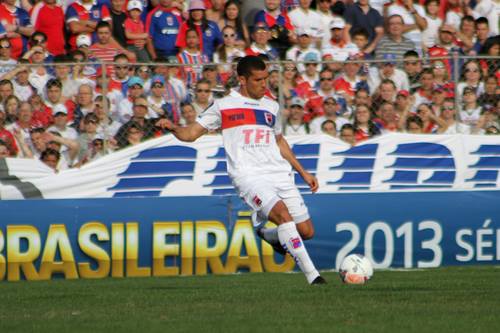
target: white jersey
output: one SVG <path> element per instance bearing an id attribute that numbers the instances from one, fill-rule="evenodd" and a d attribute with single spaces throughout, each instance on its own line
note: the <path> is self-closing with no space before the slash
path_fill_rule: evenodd
<path id="1" fill-rule="evenodd" d="M 266 97 L 257 100 L 246 97 L 233 90 L 228 96 L 214 101 L 198 118 L 197 122 L 206 129 L 211 130 L 221 129 L 227 158 L 227 167 L 229 176 L 234 179 L 247 176 L 287 172 L 291 172 L 291 166 L 281 155 L 275 136 L 282 134 L 281 125 L 281 116 L 278 103 Z"/>

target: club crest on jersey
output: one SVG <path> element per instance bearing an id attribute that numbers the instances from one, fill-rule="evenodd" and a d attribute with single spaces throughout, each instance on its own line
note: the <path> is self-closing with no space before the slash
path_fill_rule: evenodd
<path id="1" fill-rule="evenodd" d="M 255 205 L 259 207 L 262 205 L 262 202 L 260 198 L 256 195 L 255 195 L 252 200 Z"/>
<path id="2" fill-rule="evenodd" d="M 163 14 L 162 13 L 161 11 L 157 11 L 154 15 L 157 19 L 159 17 Z"/>
<path id="3" fill-rule="evenodd" d="M 296 249 L 302 246 L 300 238 L 291 238 L 290 241 L 291 244 L 294 249 Z"/>
<path id="4" fill-rule="evenodd" d="M 266 112 L 264 116 L 265 116 L 265 120 L 267 125 L 272 126 L 273 124 L 273 115 L 271 113 L 267 112 Z"/>
<path id="5" fill-rule="evenodd" d="M 169 17 L 166 17 L 166 24 L 170 26 L 173 25 L 174 21 L 173 23 L 173 18 L 171 16 L 167 16 Z"/>
<path id="6" fill-rule="evenodd" d="M 205 35 L 208 37 L 211 37 L 212 35 L 212 33 L 210 29 L 206 29 L 205 31 Z"/>

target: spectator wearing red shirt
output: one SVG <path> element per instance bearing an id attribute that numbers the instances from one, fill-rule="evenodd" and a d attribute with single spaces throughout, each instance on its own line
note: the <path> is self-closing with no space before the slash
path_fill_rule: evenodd
<path id="1" fill-rule="evenodd" d="M 4 127 L 6 116 L 5 112 L 1 111 L 0 112 L 0 140 L 5 143 L 8 148 L 10 157 L 11 156 L 16 156 L 18 151 L 17 145 L 16 144 L 15 139 L 12 133 Z"/>
<path id="2" fill-rule="evenodd" d="M 72 121 L 74 116 L 74 110 L 76 106 L 74 102 L 70 99 L 64 99 L 62 94 L 62 90 L 63 86 L 61 81 L 58 79 L 50 79 L 47 83 L 45 87 L 45 94 L 47 97 L 47 99 L 44 104 L 45 104 L 46 114 L 54 114 L 53 110 L 55 106 L 60 105 L 64 105 L 66 110 L 66 114 L 68 118 L 68 120 Z"/>
<path id="3" fill-rule="evenodd" d="M 360 63 L 350 62 L 346 62 L 343 67 L 342 73 L 333 83 L 334 88 L 338 94 L 342 94 L 346 100 L 353 99 L 355 92 L 359 86 L 366 82 L 362 77 L 358 75 L 361 65 Z M 351 56 L 348 60 L 355 60 L 355 57 Z"/>
<path id="4" fill-rule="evenodd" d="M 366 140 L 380 134 L 380 131 L 373 121 L 371 119 L 371 111 L 367 105 L 358 105 L 355 114 L 353 127 L 354 125 L 355 139 L 356 143 Z"/>
<path id="5" fill-rule="evenodd" d="M 146 33 L 144 24 L 141 20 L 141 14 L 143 10 L 141 1 L 137 0 L 132 0 L 127 3 L 127 8 L 129 16 L 124 22 L 125 34 L 127 41 L 127 49 L 135 54 L 138 61 L 141 62 L 150 62 L 150 58 L 148 53 L 145 47 L 149 35 Z"/>
<path id="6" fill-rule="evenodd" d="M 12 57 L 17 60 L 27 48 L 28 37 L 30 37 L 33 32 L 33 28 L 30 19 L 29 14 L 23 9 L 15 6 L 17 0 L 4 0 L 4 2 L 0 4 L 0 21 L 4 27 L 8 37 L 9 37 L 12 49 Z"/>
<path id="7" fill-rule="evenodd" d="M 115 56 L 123 52 L 132 62 L 136 59 L 135 54 L 122 48 L 119 44 L 112 39 L 111 31 L 111 27 L 109 23 L 104 21 L 100 21 L 96 28 L 97 38 L 97 42 L 90 46 L 89 50 L 93 56 L 101 61 L 106 62 L 112 62 Z"/>
<path id="8" fill-rule="evenodd" d="M 43 0 L 42 2 L 38 2 L 32 9 L 31 14 L 31 21 L 35 30 L 45 33 L 47 37 L 47 48 L 50 54 L 54 55 L 65 54 L 64 26 L 65 22 L 64 13 L 62 7 L 56 3 L 56 0 Z"/>
<path id="9" fill-rule="evenodd" d="M 66 23 L 70 32 L 69 43 L 72 50 L 76 49 L 76 39 L 79 34 L 86 34 L 94 40 L 96 40 L 95 32 L 100 21 L 111 21 L 111 17 L 107 5 L 100 4 L 93 0 L 78 0 L 69 5 L 66 11 Z"/>

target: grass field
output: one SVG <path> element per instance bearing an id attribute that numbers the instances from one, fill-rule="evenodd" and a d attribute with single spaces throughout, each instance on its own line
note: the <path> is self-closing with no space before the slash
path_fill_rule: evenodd
<path id="1" fill-rule="evenodd" d="M 500 332 L 500 267 L 468 267 L 410 271 L 376 271 L 374 279 L 364 286 L 342 285 L 336 273 L 324 273 L 330 284 L 323 286 L 308 286 L 302 274 L 249 274 L 218 276 L 130 279 L 117 279 L 0 283 L 0 332 L 145 332 L 241 332 L 430 332 Z"/>

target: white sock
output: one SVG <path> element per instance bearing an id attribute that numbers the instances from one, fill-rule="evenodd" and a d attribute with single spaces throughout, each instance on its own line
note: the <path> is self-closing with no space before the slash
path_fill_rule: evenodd
<path id="1" fill-rule="evenodd" d="M 294 221 L 281 224 L 277 227 L 279 239 L 282 245 L 291 255 L 294 258 L 302 272 L 305 274 L 308 283 L 312 283 L 319 274 L 310 258 L 301 238 L 297 230 Z"/>

